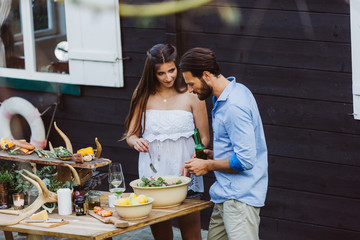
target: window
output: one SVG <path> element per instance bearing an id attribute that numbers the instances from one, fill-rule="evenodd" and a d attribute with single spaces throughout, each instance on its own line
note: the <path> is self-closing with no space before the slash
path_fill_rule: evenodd
<path id="1" fill-rule="evenodd" d="M 63 1 L 43 0 L 0 0 L 0 22 L 1 30 L 0 53 L 0 76 L 4 77 L 74 84 L 119 87 L 123 87 L 123 72 L 120 29 L 119 5 L 117 0 L 104 0 L 100 1 L 84 0 L 67 0 Z"/>
<path id="2" fill-rule="evenodd" d="M 360 119 L 360 67 L 359 69 L 360 63 L 360 1 L 356 0 L 351 0 L 350 3 L 351 28 L 351 34 L 352 68 L 353 91 L 353 103 L 354 119 Z"/>
<path id="3" fill-rule="evenodd" d="M 51 0 L 32 0 L 33 17 L 33 21 L 35 37 L 47 36 L 53 34 L 58 31 L 56 21 L 56 7 L 55 3 Z M 12 32 L 14 35 L 15 40 L 20 40 L 22 37 L 21 20 L 20 15 L 21 17 L 19 0 L 15 1 L 13 0 L 14 4 L 11 13 L 13 15 L 12 20 Z"/>

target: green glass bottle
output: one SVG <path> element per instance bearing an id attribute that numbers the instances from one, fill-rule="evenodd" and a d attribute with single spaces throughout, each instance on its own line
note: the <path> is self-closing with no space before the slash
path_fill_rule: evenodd
<path id="1" fill-rule="evenodd" d="M 194 134 L 195 146 L 196 158 L 205 159 L 207 159 L 207 157 L 206 153 L 204 153 L 205 146 L 203 144 L 201 139 L 199 130 L 196 127 L 194 130 Z"/>

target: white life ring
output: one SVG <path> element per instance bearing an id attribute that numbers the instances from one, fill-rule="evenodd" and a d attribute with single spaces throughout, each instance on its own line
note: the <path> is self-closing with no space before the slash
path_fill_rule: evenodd
<path id="1" fill-rule="evenodd" d="M 18 114 L 25 118 L 29 125 L 31 129 L 31 134 L 30 143 L 34 145 L 37 149 L 44 149 L 46 146 L 45 130 L 43 120 L 42 122 L 41 116 L 37 108 L 34 107 L 31 103 L 24 99 L 19 97 L 12 97 L 2 102 L 0 109 L 0 138 L 3 137 L 8 138 L 9 140 L 13 139 L 10 127 L 10 121 L 12 117 L 16 114 Z"/>

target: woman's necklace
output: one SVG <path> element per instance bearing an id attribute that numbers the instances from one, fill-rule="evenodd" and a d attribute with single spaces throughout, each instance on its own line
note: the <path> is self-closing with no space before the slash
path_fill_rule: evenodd
<path id="1" fill-rule="evenodd" d="M 162 101 L 165 103 L 167 103 L 168 99 L 167 101 L 167 98 L 165 98 L 158 92 L 157 92 L 160 97 L 161 99 L 162 97 Z M 170 97 L 170 96 L 169 95 L 169 97 Z"/>

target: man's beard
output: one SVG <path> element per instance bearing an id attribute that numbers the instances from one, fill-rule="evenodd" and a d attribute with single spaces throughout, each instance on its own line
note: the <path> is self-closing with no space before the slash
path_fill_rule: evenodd
<path id="1" fill-rule="evenodd" d="M 202 78 L 200 78 L 201 84 L 201 88 L 196 92 L 195 93 L 199 96 L 197 97 L 201 100 L 204 100 L 211 96 L 213 91 L 213 88 L 207 85 L 204 79 Z"/>

